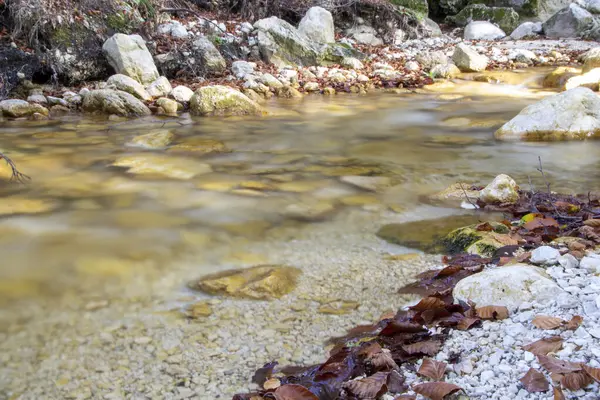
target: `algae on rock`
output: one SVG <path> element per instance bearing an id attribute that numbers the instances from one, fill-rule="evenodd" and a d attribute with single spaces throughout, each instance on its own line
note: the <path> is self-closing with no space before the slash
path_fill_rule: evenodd
<path id="1" fill-rule="evenodd" d="M 264 114 L 264 110 L 256 103 L 242 93 L 230 87 L 218 85 L 208 86 L 199 88 L 192 97 L 190 101 L 190 107 L 192 114 L 199 115 L 260 115 Z"/>
<path id="2" fill-rule="evenodd" d="M 448 17 L 448 20 L 460 26 L 465 26 L 472 21 L 489 21 L 497 24 L 504 32 L 511 32 L 518 27 L 520 17 L 519 17 L 518 13 L 511 8 L 505 7 L 491 7 L 481 4 L 473 4 L 466 7 L 456 15 L 452 17 Z"/>

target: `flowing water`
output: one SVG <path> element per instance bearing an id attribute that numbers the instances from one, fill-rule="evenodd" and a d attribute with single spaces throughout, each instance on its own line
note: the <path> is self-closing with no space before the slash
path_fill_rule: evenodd
<path id="1" fill-rule="evenodd" d="M 443 85 L 414 94 L 381 93 L 366 95 L 309 96 L 301 100 L 275 100 L 267 106 L 272 115 L 264 118 L 152 118 L 129 121 L 73 116 L 44 122 L 2 121 L 1 151 L 10 156 L 31 180 L 24 184 L 8 183 L 9 169 L 2 166 L 0 193 L 0 307 L 0 339 L 26 332 L 34 309 L 61 308 L 78 316 L 79 304 L 111 303 L 139 301 L 141 309 L 167 293 L 170 299 L 190 295 L 185 283 L 204 274 L 235 266 L 263 263 L 265 258 L 240 250 L 274 241 L 292 241 L 305 230 L 340 230 L 349 237 L 366 227 L 351 223 L 361 214 L 377 227 L 397 215 L 407 219 L 427 219 L 437 214 L 434 208 L 423 205 L 423 197 L 459 180 L 483 184 L 499 173 L 509 173 L 517 182 L 544 185 L 536 169 L 539 156 L 554 190 L 584 193 L 597 187 L 600 146 L 597 142 L 551 143 L 506 143 L 494 141 L 493 131 L 544 94 L 538 87 L 540 72 L 501 74 L 502 85 L 464 81 L 453 86 Z M 126 145 L 138 134 L 170 132 L 175 136 L 168 149 L 148 150 Z M 348 183 L 345 176 L 386 176 L 389 187 L 373 192 Z M 269 249 L 274 259 L 278 249 Z M 165 309 L 151 306 L 149 312 Z"/>

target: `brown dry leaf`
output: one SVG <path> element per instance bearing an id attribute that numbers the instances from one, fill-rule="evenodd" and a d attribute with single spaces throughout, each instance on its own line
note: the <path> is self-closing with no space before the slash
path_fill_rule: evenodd
<path id="1" fill-rule="evenodd" d="M 481 323 L 481 319 L 476 317 L 465 317 L 459 321 L 456 327 L 457 329 L 462 330 L 467 330 Z"/>
<path id="2" fill-rule="evenodd" d="M 536 355 L 546 355 L 549 353 L 554 353 L 558 351 L 562 348 L 563 340 L 560 336 L 553 336 L 548 338 L 542 339 L 527 345 L 523 347 L 524 350 L 532 353 Z"/>
<path id="3" fill-rule="evenodd" d="M 544 315 L 538 315 L 532 320 L 532 324 L 536 327 L 541 329 L 548 330 L 556 329 L 561 326 L 565 322 L 561 318 L 548 316 Z"/>
<path id="4" fill-rule="evenodd" d="M 418 342 L 407 345 L 403 345 L 402 348 L 405 351 L 410 355 L 420 354 L 424 354 L 430 356 L 437 354 L 441 347 L 441 342 L 434 340 L 430 340 L 426 341 Z"/>
<path id="5" fill-rule="evenodd" d="M 582 366 L 582 367 L 585 372 L 595 381 L 600 383 L 600 368 L 595 368 L 585 365 Z"/>
<path id="6" fill-rule="evenodd" d="M 436 297 L 427 297 L 422 299 L 419 303 L 414 306 L 410 307 L 412 310 L 419 311 L 424 311 L 432 309 L 441 308 L 445 307 L 446 303 L 442 300 Z"/>
<path id="7" fill-rule="evenodd" d="M 352 380 L 344 383 L 343 387 L 349 392 L 355 396 L 362 399 L 375 399 L 387 392 L 387 381 L 389 373 L 387 372 L 378 372 L 373 375 L 362 379 Z"/>
<path id="8" fill-rule="evenodd" d="M 276 389 L 281 386 L 281 383 L 279 379 L 275 378 L 270 378 L 272 379 L 269 379 L 263 384 L 263 388 L 266 390 L 272 390 Z"/>
<path id="9" fill-rule="evenodd" d="M 583 322 L 583 317 L 576 315 L 577 316 L 573 316 L 565 325 L 565 328 L 569 330 L 575 330 L 580 327 Z"/>
<path id="10" fill-rule="evenodd" d="M 529 370 L 520 380 L 526 390 L 531 393 L 538 392 L 546 392 L 549 388 L 549 383 L 544 375 L 540 372 L 532 368 L 529 369 Z"/>
<path id="11" fill-rule="evenodd" d="M 586 245 L 580 242 L 576 241 L 573 241 L 568 244 L 569 251 L 583 251 L 586 249 Z"/>
<path id="12" fill-rule="evenodd" d="M 542 367 L 544 367 L 548 372 L 552 373 L 563 374 L 580 371 L 583 369 L 580 363 L 574 363 L 564 360 L 560 360 L 550 356 L 537 355 L 539 361 Z"/>
<path id="13" fill-rule="evenodd" d="M 282 386 L 281 386 L 275 390 L 274 395 L 276 400 L 319 400 L 318 397 L 303 386 L 295 384 L 287 384 Z"/>
<path id="14" fill-rule="evenodd" d="M 554 373 L 550 373 L 550 377 L 552 382 L 555 383 L 560 383 L 561 379 L 563 378 L 563 374 Z"/>
<path id="15" fill-rule="evenodd" d="M 554 386 L 553 389 L 554 400 L 566 400 L 563 392 L 561 388 L 557 386 Z"/>
<path id="16" fill-rule="evenodd" d="M 593 383 L 594 380 L 585 370 L 581 371 L 573 372 L 565 374 L 561 380 L 562 386 L 567 389 L 572 391 L 576 391 L 581 389 Z"/>
<path id="17" fill-rule="evenodd" d="M 524 228 L 530 231 L 540 228 L 543 228 L 554 227 L 558 228 L 559 226 L 558 222 L 553 218 L 549 217 L 543 217 L 543 216 L 534 219 L 528 222 L 523 225 Z"/>
<path id="18" fill-rule="evenodd" d="M 514 246 L 519 244 L 518 240 L 517 240 L 508 234 L 501 234 L 494 232 L 492 232 L 488 234 L 495 240 L 501 244 L 505 246 Z"/>
<path id="19" fill-rule="evenodd" d="M 459 387 L 459 386 L 445 382 L 429 382 L 413 386 L 413 391 L 426 397 L 433 400 L 442 400 L 448 395 L 453 394 L 463 389 Z"/>
<path id="20" fill-rule="evenodd" d="M 435 381 L 441 381 L 444 375 L 447 363 L 437 361 L 426 357 L 423 361 L 417 373 L 421 375 L 429 378 Z"/>
<path id="21" fill-rule="evenodd" d="M 508 309 L 504 306 L 495 306 L 487 306 L 476 308 L 477 315 L 482 319 L 487 320 L 502 320 L 508 318 L 509 313 Z"/>
<path id="22" fill-rule="evenodd" d="M 589 219 L 585 221 L 584 220 L 584 225 L 596 228 L 600 227 L 600 219 Z"/>
<path id="23" fill-rule="evenodd" d="M 405 383 L 405 377 L 401 375 L 397 370 L 393 370 L 388 374 L 387 385 L 387 389 L 389 393 L 399 393 L 404 392 L 409 388 Z"/>
<path id="24" fill-rule="evenodd" d="M 390 350 L 386 349 L 383 349 L 379 352 L 374 354 L 370 357 L 368 359 L 377 371 L 397 369 L 399 367 L 392 358 Z"/>

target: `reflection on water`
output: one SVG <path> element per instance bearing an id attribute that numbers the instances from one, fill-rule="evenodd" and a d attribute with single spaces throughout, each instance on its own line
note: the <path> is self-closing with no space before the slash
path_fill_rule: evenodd
<path id="1" fill-rule="evenodd" d="M 385 211 L 410 212 L 419 202 L 419 197 L 457 181 L 485 182 L 501 171 L 526 184 L 530 178 L 542 185 L 535 169 L 539 155 L 556 190 L 581 191 L 593 190 L 597 175 L 600 146 L 595 142 L 555 143 L 502 143 L 494 141 L 492 131 L 544 93 L 533 90 L 537 76 L 504 75 L 505 85 L 472 82 L 450 86 L 409 95 L 381 94 L 363 96 L 307 97 L 300 101 L 280 101 L 269 105 L 274 115 L 266 118 L 193 119 L 185 115 L 178 119 L 113 121 L 76 116 L 50 122 L 3 121 L 0 150 L 9 154 L 32 180 L 28 185 L 2 184 L 0 202 L 0 305 L 17 304 L 16 299 L 63 296 L 65 291 L 88 295 L 108 290 L 118 298 L 120 282 L 135 280 L 146 284 L 160 279 L 161 271 L 174 267 L 181 256 L 194 257 L 202 268 L 196 274 L 218 269 L 223 251 L 250 240 L 262 240 L 281 235 L 292 235 L 295 228 L 312 223 L 333 223 L 350 209 L 364 209 L 375 213 Z M 167 149 L 151 150 L 126 145 L 136 136 L 149 133 L 174 135 Z M 347 176 L 385 177 L 376 189 L 354 181 Z M 3 165 L 0 175 L 6 181 L 10 170 Z"/>

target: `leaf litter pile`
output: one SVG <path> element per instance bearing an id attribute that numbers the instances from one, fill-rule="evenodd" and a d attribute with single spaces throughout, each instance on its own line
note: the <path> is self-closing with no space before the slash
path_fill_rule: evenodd
<path id="1" fill-rule="evenodd" d="M 585 250 L 600 244 L 600 200 L 589 196 L 571 196 L 555 194 L 548 190 L 548 194 L 520 191 L 520 200 L 515 204 L 477 204 L 484 211 L 502 212 L 507 217 L 503 223 L 511 229 L 505 236 L 507 245 L 497 250 L 494 257 L 484 258 L 477 255 L 461 254 L 443 257 L 444 268 L 424 272 L 417 276 L 417 281 L 398 290 L 402 294 L 416 294 L 424 296 L 416 305 L 400 310 L 394 315 L 384 315 L 376 324 L 356 327 L 342 337 L 330 339 L 329 343 L 334 345 L 328 360 L 321 364 L 307 367 L 278 367 L 277 362 L 269 363 L 255 373 L 253 379 L 262 389 L 252 393 L 235 395 L 233 400 L 376 400 L 384 394 L 392 395 L 394 400 L 417 399 L 415 393 L 433 400 L 442 400 L 463 390 L 459 386 L 443 381 L 447 364 L 432 359 L 440 350 L 452 330 L 468 330 L 481 325 L 482 320 L 499 320 L 508 318 L 509 312 L 505 306 L 492 306 L 476 307 L 474 303 L 455 302 L 451 292 L 458 281 L 483 270 L 485 266 L 502 265 L 515 261 L 521 262 L 528 261 L 534 248 L 564 236 L 569 253 L 579 259 L 583 257 Z M 532 368 L 519 380 L 529 393 L 553 391 L 554 400 L 565 399 L 563 389 L 577 391 L 595 382 L 600 382 L 600 368 L 557 359 L 552 355 L 562 349 L 563 339 L 559 336 L 551 336 L 526 345 L 522 349 L 536 355 L 541 366 L 550 377 L 551 383 L 542 372 Z M 583 317 L 575 316 L 569 322 L 557 317 L 539 315 L 531 322 L 536 328 L 549 330 L 560 329 L 575 330 L 583 323 Z M 430 381 L 410 386 L 401 372 L 400 365 Z M 460 363 L 461 354 L 451 354 L 449 363 Z M 485 222 L 477 227 L 485 231 L 490 224 Z M 416 361 L 423 359 L 418 370 Z"/>

